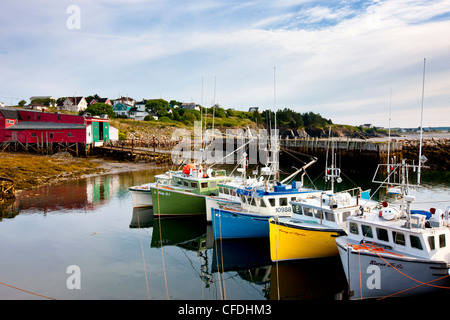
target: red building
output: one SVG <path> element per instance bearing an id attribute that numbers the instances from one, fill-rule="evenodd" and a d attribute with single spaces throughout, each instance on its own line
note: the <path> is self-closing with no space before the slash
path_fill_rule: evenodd
<path id="1" fill-rule="evenodd" d="M 7 141 L 12 142 L 18 142 L 22 144 L 37 144 L 72 143 L 97 146 L 103 144 L 103 142 L 109 140 L 109 118 L 87 117 L 83 116 L 44 112 L 31 110 L 8 108 L 0 108 L 0 143 Z"/>

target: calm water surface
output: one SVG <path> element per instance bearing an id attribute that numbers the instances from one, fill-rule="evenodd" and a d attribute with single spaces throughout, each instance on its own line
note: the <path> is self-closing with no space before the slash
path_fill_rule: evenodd
<path id="1" fill-rule="evenodd" d="M 0 224 L 0 299 L 90 299 L 215 300 L 229 300 L 304 299 L 325 300 L 346 298 L 346 282 L 339 258 L 309 260 L 277 264 L 270 261 L 268 240 L 214 242 L 211 228 L 203 219 L 191 218 L 153 219 L 151 209 L 133 209 L 128 187 L 152 181 L 154 175 L 163 172 L 162 168 L 157 170 L 100 176 L 55 185 L 21 193 L 12 208 L 4 210 Z M 438 207 L 444 208 L 450 205 L 449 176 L 445 173 L 424 175 L 423 186 L 415 192 L 418 205 L 427 207 L 430 201 L 438 201 Z M 79 267 L 79 282 L 74 281 L 70 266 Z M 69 289 L 70 284 L 80 283 L 80 288 Z M 355 177 L 351 180 L 360 183 L 360 179 Z"/>

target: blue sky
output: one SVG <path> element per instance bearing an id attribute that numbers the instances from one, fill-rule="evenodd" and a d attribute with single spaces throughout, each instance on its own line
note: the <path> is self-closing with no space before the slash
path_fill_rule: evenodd
<path id="1" fill-rule="evenodd" d="M 225 107 L 246 110 L 251 106 L 258 106 L 262 109 L 289 108 L 299 112 L 313 111 L 340 124 L 358 125 L 369 122 L 377 126 L 389 126 L 389 109 L 392 108 L 391 126 L 419 127 L 424 57 L 426 61 L 424 112 L 424 126 L 450 126 L 450 0 L 407 0 L 335 1 L 285 0 L 271 1 L 199 0 L 195 1 L 165 0 L 150 1 L 138 0 L 62 0 L 56 1 L 2 0 L 0 14 L 0 100 L 7 105 L 37 95 L 67 96 L 96 94 L 114 99 L 121 95 L 139 99 L 161 98 L 212 105 L 214 101 Z M 73 17 L 73 11 L 66 12 L 71 5 L 79 8 L 79 29 L 70 29 L 66 23 Z"/>

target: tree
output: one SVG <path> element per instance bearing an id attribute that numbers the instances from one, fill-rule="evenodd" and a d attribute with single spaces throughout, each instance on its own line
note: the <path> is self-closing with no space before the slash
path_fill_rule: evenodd
<path id="1" fill-rule="evenodd" d="M 25 100 L 21 100 L 18 104 L 19 106 L 23 106 L 27 103 L 26 102 Z"/>
<path id="2" fill-rule="evenodd" d="M 172 108 L 176 105 L 181 106 L 182 104 L 183 103 L 175 100 L 170 100 L 169 104 Z"/>
<path id="3" fill-rule="evenodd" d="M 169 104 L 166 100 L 162 99 L 156 99 L 152 100 L 148 100 L 146 103 L 145 107 L 147 112 L 156 114 L 159 117 L 168 116 L 168 110 Z"/>
<path id="4" fill-rule="evenodd" d="M 257 124 L 261 124 L 263 123 L 263 119 L 260 113 L 256 110 L 253 112 L 252 119 L 252 120 L 256 122 Z"/>
<path id="5" fill-rule="evenodd" d="M 83 111 L 80 111 L 80 114 L 87 113 L 89 113 L 94 116 L 100 116 L 104 114 L 106 114 L 111 118 L 115 116 L 115 114 L 111 105 L 103 103 L 96 103 L 87 107 L 87 109 Z"/>
<path id="6" fill-rule="evenodd" d="M 98 99 L 102 98 L 97 94 L 93 94 L 95 95 L 91 95 L 85 98 L 87 102 L 88 106 L 92 101 L 92 100 L 96 99 L 98 102 Z"/>

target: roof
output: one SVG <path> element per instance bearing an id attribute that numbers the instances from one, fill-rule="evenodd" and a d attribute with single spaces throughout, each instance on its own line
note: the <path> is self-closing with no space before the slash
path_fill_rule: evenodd
<path id="1" fill-rule="evenodd" d="M 113 111 L 126 111 L 131 107 L 122 103 L 117 103 L 117 104 L 113 106 Z"/>
<path id="2" fill-rule="evenodd" d="M 21 120 L 23 118 L 21 118 L 19 113 L 17 109 L 13 109 L 3 108 L 1 110 L 0 108 L 0 113 L 2 114 L 4 118 L 9 119 L 17 119 Z"/>
<path id="3" fill-rule="evenodd" d="M 27 121 L 23 121 L 7 128 L 5 129 L 10 130 L 50 130 L 71 129 L 85 129 L 85 127 L 84 123 L 65 123 L 43 122 Z"/>
<path id="4" fill-rule="evenodd" d="M 75 100 L 78 105 L 83 98 L 84 100 L 84 97 L 82 96 L 78 96 L 80 97 L 67 97 L 67 98 L 71 103 L 75 103 Z"/>

